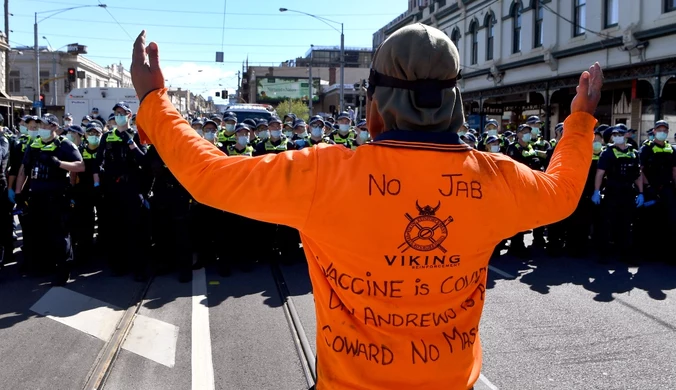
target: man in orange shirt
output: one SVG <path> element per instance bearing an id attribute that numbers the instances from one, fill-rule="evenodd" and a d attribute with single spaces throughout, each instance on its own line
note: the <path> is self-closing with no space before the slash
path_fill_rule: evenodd
<path id="1" fill-rule="evenodd" d="M 315 295 L 317 322 L 317 389 L 470 389 L 480 376 L 482 358 L 478 327 L 485 297 L 488 260 L 494 247 L 505 238 L 525 230 L 559 221 L 572 213 L 580 198 L 591 160 L 595 109 L 600 97 L 602 73 L 598 63 L 582 74 L 563 137 L 546 172 L 534 171 L 502 154 L 477 152 L 460 140 L 456 132 L 465 123 L 460 92 L 455 83 L 460 68 L 457 48 L 442 31 L 418 23 L 398 30 L 374 54 L 367 105 L 369 130 L 374 141 L 353 151 L 340 145 L 321 145 L 278 154 L 255 157 L 227 156 L 199 137 L 173 106 L 167 96 L 156 43 L 145 44 L 145 31 L 136 40 L 131 71 L 135 88 L 142 101 L 138 115 L 139 130 L 151 140 L 172 172 L 200 203 L 262 221 L 290 226 L 300 230 Z M 335 203 L 357 197 L 365 213 L 347 213 Z M 497 207 L 507 213 L 503 219 L 487 220 L 483 217 Z M 268 199 L 292 201 L 294 208 L 282 207 Z M 467 229 L 482 229 L 482 234 L 466 236 Z"/>

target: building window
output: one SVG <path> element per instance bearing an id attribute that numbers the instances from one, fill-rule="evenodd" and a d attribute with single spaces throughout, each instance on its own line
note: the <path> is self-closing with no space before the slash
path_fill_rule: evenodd
<path id="1" fill-rule="evenodd" d="M 676 10 L 676 0 L 664 0 L 664 12 L 671 12 Z"/>
<path id="2" fill-rule="evenodd" d="M 604 8 L 605 20 L 605 28 L 612 27 L 618 25 L 619 14 L 619 0 L 605 0 Z"/>
<path id="3" fill-rule="evenodd" d="M 100 87 L 101 86 L 100 81 L 98 78 L 96 81 L 96 87 Z"/>
<path id="4" fill-rule="evenodd" d="M 513 44 L 512 53 L 519 53 L 521 50 L 521 22 L 522 6 L 520 1 L 516 1 L 513 5 L 512 15 L 513 19 Z"/>
<path id="5" fill-rule="evenodd" d="M 21 78 L 20 71 L 16 70 L 14 70 L 9 72 L 9 84 L 8 89 L 10 93 L 20 93 L 21 91 Z"/>
<path id="6" fill-rule="evenodd" d="M 543 45 L 544 37 L 544 29 L 542 28 L 543 22 L 543 9 L 540 3 L 540 0 L 534 0 L 534 43 L 533 47 L 540 47 Z"/>
<path id="7" fill-rule="evenodd" d="M 41 84 L 40 91 L 45 93 L 49 93 L 50 91 L 50 86 L 51 82 L 44 83 L 50 79 L 50 72 L 48 71 L 42 71 L 41 69 L 40 74 L 40 82 Z"/>
<path id="8" fill-rule="evenodd" d="M 460 31 L 457 27 L 453 29 L 453 30 L 450 37 L 453 42 L 458 49 L 461 37 L 461 35 Z"/>
<path id="9" fill-rule="evenodd" d="M 486 61 L 493 60 L 494 48 L 495 26 L 497 22 L 495 17 L 493 13 L 489 12 L 486 16 L 485 22 L 486 32 Z"/>
<path id="10" fill-rule="evenodd" d="M 478 63 L 478 24 L 475 19 L 470 26 L 471 40 L 472 40 L 471 47 L 471 52 L 470 65 L 474 65 Z"/>
<path id="11" fill-rule="evenodd" d="M 586 29 L 585 28 L 586 22 L 585 24 L 586 18 L 586 0 L 574 0 L 574 36 L 579 36 L 585 34 Z"/>
<path id="12" fill-rule="evenodd" d="M 90 88 L 92 85 L 92 80 L 91 76 L 87 76 L 86 81 L 86 88 Z"/>

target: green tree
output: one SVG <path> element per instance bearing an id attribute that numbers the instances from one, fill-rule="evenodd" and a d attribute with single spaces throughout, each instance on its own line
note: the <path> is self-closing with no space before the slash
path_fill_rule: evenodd
<path id="1" fill-rule="evenodd" d="M 298 119 L 309 120 L 309 108 L 307 104 L 299 99 L 289 99 L 279 103 L 276 107 L 277 114 L 282 118 L 285 114 L 291 113 L 295 114 Z"/>

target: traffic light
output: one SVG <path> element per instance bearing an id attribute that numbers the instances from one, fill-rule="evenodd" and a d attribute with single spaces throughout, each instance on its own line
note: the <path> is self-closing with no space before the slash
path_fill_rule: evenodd
<path id="1" fill-rule="evenodd" d="M 228 91 L 226 90 L 222 90 L 221 95 L 222 99 L 227 99 L 228 97 Z"/>
<path id="2" fill-rule="evenodd" d="M 67 73 L 68 71 L 68 75 L 67 75 L 69 83 L 70 82 L 76 82 L 76 72 L 75 68 L 68 68 Z"/>
<path id="3" fill-rule="evenodd" d="M 215 92 L 215 96 L 218 97 L 220 97 L 220 92 Z"/>
<path id="4" fill-rule="evenodd" d="M 45 94 L 40 94 L 39 97 L 40 102 L 42 105 L 43 108 L 45 104 Z"/>

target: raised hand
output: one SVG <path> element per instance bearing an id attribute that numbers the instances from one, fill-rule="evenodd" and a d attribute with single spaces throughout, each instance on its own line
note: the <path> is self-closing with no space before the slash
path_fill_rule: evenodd
<path id="1" fill-rule="evenodd" d="M 586 112 L 592 115 L 594 115 L 596 109 L 601 96 L 601 89 L 603 85 L 603 73 L 599 63 L 597 61 L 589 70 L 582 73 L 580 77 L 579 84 L 576 89 L 577 93 L 571 103 L 571 113 L 580 112 Z"/>
<path id="2" fill-rule="evenodd" d="M 159 89 L 164 88 L 164 77 L 160 68 L 159 61 L 159 49 L 157 43 L 151 42 L 146 48 L 146 33 L 144 29 L 139 35 L 134 43 L 131 70 L 132 81 L 138 97 L 142 100 L 149 92 Z"/>

